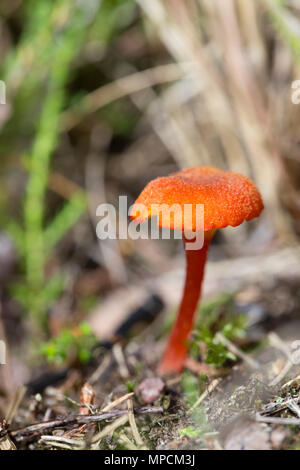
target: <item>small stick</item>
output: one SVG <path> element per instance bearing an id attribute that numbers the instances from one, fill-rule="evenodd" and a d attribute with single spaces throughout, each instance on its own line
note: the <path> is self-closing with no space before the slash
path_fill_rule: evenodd
<path id="1" fill-rule="evenodd" d="M 110 403 L 101 410 L 101 412 L 106 412 L 118 405 L 129 398 L 131 398 L 134 394 L 134 392 L 130 392 L 118 398 L 112 402 Z"/>
<path id="2" fill-rule="evenodd" d="M 0 368 L 1 372 L 0 373 L 0 377 L 2 384 L 3 388 L 4 388 L 7 395 L 9 396 L 9 395 L 13 389 L 12 374 L 11 366 L 8 348 L 7 347 L 6 354 L 6 359 L 5 357 L 6 366 L 2 368 Z M 3 343 L 7 344 L 6 334 L 4 325 L 2 317 L 2 302 L 0 302 L 0 338 L 5 341 Z"/>
<path id="3" fill-rule="evenodd" d="M 137 446 L 132 442 L 130 440 L 124 432 L 119 435 L 119 442 L 120 442 L 129 450 L 139 450 Z"/>
<path id="4" fill-rule="evenodd" d="M 295 387 L 300 385 L 300 375 L 298 375 L 298 376 L 290 380 L 284 384 L 283 384 L 281 388 L 283 389 L 288 388 L 292 386 L 296 386 Z"/>
<path id="5" fill-rule="evenodd" d="M 93 404 L 95 395 L 94 391 L 91 385 L 87 382 L 85 382 L 81 390 L 80 401 L 80 415 L 87 415 L 91 413 L 91 408 Z"/>
<path id="6" fill-rule="evenodd" d="M 118 364 L 121 377 L 126 380 L 129 376 L 129 372 L 127 367 L 123 352 L 121 347 L 120 344 L 117 343 L 113 346 L 112 351 L 114 356 L 117 363 Z"/>
<path id="7" fill-rule="evenodd" d="M 110 353 L 105 355 L 102 361 L 93 373 L 88 380 L 88 382 L 92 385 L 96 383 L 98 381 L 109 365 L 111 361 L 111 355 Z"/>
<path id="8" fill-rule="evenodd" d="M 269 384 L 269 386 L 273 387 L 279 384 L 287 374 L 293 366 L 294 364 L 288 359 L 285 365 L 277 376 L 274 379 L 273 378 Z"/>
<path id="9" fill-rule="evenodd" d="M 49 421 L 52 413 L 52 409 L 50 408 L 51 407 L 47 408 L 45 413 L 43 419 L 44 422 Z"/>
<path id="10" fill-rule="evenodd" d="M 104 437 L 108 435 L 113 433 L 117 428 L 126 424 L 129 418 L 127 411 L 126 414 L 118 418 L 112 423 L 106 426 L 102 431 L 97 434 L 92 438 L 91 442 L 98 445 L 100 440 Z"/>
<path id="11" fill-rule="evenodd" d="M 293 366 L 294 365 L 292 360 L 290 352 L 287 346 L 286 345 L 276 333 L 273 332 L 268 335 L 268 337 L 270 345 L 284 353 L 287 358 L 287 361 L 285 365 L 278 375 L 273 379 L 271 381 L 268 386 L 275 386 L 279 384 L 287 374 Z"/>
<path id="12" fill-rule="evenodd" d="M 268 417 L 264 417 L 258 414 L 256 416 L 256 421 L 264 423 L 273 424 L 292 425 L 299 426 L 300 424 L 300 419 L 294 418 L 284 418 Z"/>
<path id="13" fill-rule="evenodd" d="M 270 345 L 279 350 L 283 352 L 286 356 L 286 357 L 290 359 L 290 352 L 287 346 L 282 340 L 275 332 L 270 332 L 272 333 L 269 333 L 268 337 Z"/>
<path id="14" fill-rule="evenodd" d="M 64 443 L 60 442 L 45 442 L 43 443 L 49 447 L 53 447 L 66 450 L 75 450 L 74 447 Z M 84 449 L 78 448 L 76 446 L 76 450 L 82 450 Z"/>
<path id="15" fill-rule="evenodd" d="M 7 424 L 5 420 L 1 419 L 0 420 L 0 451 L 3 450 L 16 450 L 16 446 L 15 445 L 11 440 L 8 434 L 7 429 Z"/>
<path id="16" fill-rule="evenodd" d="M 265 415 L 269 415 L 283 410 L 289 407 L 290 403 L 294 402 L 294 403 L 298 404 L 297 403 L 300 399 L 300 398 L 296 399 L 292 398 L 280 403 L 274 402 L 267 405 L 265 407 L 262 411 L 263 414 Z"/>
<path id="17" fill-rule="evenodd" d="M 133 435 L 137 445 L 141 448 L 142 446 L 143 450 L 147 450 L 146 446 L 145 446 L 143 441 L 139 433 L 135 420 L 133 410 L 133 403 L 131 399 L 129 399 L 127 400 L 128 412 L 129 421 L 132 431 Z"/>
<path id="18" fill-rule="evenodd" d="M 50 431 L 54 429 L 63 427 L 70 426 L 85 424 L 94 423 L 126 415 L 128 414 L 128 410 L 113 410 L 109 412 L 91 415 L 77 415 L 69 416 L 64 418 L 53 420 L 46 422 L 42 422 L 27 426 L 23 428 L 12 431 L 9 433 L 12 438 L 18 441 L 22 441 L 26 436 L 30 436 L 32 434 L 41 434 L 46 431 Z M 143 407 L 134 411 L 138 414 L 142 414 L 163 413 L 163 407 L 157 406 L 151 407 Z"/>
<path id="19" fill-rule="evenodd" d="M 221 343 L 226 346 L 229 351 L 241 359 L 246 363 L 253 369 L 256 370 L 260 369 L 260 366 L 258 362 L 254 360 L 242 351 L 235 345 L 229 340 L 220 332 L 216 333 L 216 338 L 220 340 Z"/>
<path id="20" fill-rule="evenodd" d="M 9 409 L 7 414 L 6 419 L 7 424 L 10 424 L 12 421 L 16 413 L 23 398 L 26 393 L 26 387 L 22 386 L 19 386 L 17 389 L 15 396 L 11 405 Z"/>
<path id="21" fill-rule="evenodd" d="M 46 443 L 50 445 L 56 445 L 57 443 L 61 443 L 66 444 L 70 446 L 83 447 L 85 447 L 85 442 L 86 441 L 67 438 L 61 436 L 43 435 L 40 438 L 40 442 Z"/>
<path id="22" fill-rule="evenodd" d="M 296 402 L 294 401 L 289 402 L 291 403 L 287 403 L 287 407 L 293 412 L 297 415 L 298 418 L 300 418 L 300 408 Z"/>
<path id="23" fill-rule="evenodd" d="M 196 407 L 198 407 L 211 392 L 217 387 L 221 380 L 222 379 L 214 379 L 204 392 L 203 392 L 197 400 L 187 412 L 188 415 L 190 415 Z"/>
<path id="24" fill-rule="evenodd" d="M 71 109 L 64 112 L 61 121 L 61 128 L 64 130 L 69 130 L 78 124 L 85 114 L 82 110 L 87 110 L 87 113 L 92 113 L 104 106 L 120 98 L 153 86 L 157 84 L 170 82 L 179 80 L 183 78 L 184 74 L 181 67 L 176 64 L 170 64 L 162 65 L 149 69 L 144 70 L 118 79 L 111 83 L 107 84 L 85 96 L 80 104 L 80 109 Z"/>
<path id="25" fill-rule="evenodd" d="M 215 448 L 215 450 L 221 451 L 224 450 L 224 449 L 217 438 L 213 439 L 213 440 Z"/>

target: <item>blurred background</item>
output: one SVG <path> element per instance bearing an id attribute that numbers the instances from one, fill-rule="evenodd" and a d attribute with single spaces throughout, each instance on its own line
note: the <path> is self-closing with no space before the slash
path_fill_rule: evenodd
<path id="1" fill-rule="evenodd" d="M 102 341 L 109 339 L 131 310 L 139 307 L 154 293 L 170 309 L 178 304 L 183 280 L 184 256 L 180 242 L 143 240 L 99 241 L 96 236 L 96 207 L 104 201 L 118 206 L 118 195 L 127 195 L 131 204 L 149 180 L 189 166 L 210 165 L 243 173 L 253 179 L 265 200 L 265 211 L 259 219 L 235 229 L 228 228 L 216 234 L 211 250 L 204 295 L 212 295 L 223 290 L 235 290 L 248 280 L 259 282 L 278 276 L 299 277 L 300 191 L 300 105 L 292 103 L 292 82 L 300 78 L 300 3 L 296 0 L 73 0 L 0 0 L 0 78 L 5 84 L 6 104 L 0 104 L 0 224 L 0 293 L 1 305 L 0 338 L 6 338 L 11 367 L 2 371 L 1 393 L 5 393 L 33 377 L 46 361 L 70 362 L 66 348 L 79 337 L 79 360 L 88 360 L 89 348 L 96 336 Z"/>

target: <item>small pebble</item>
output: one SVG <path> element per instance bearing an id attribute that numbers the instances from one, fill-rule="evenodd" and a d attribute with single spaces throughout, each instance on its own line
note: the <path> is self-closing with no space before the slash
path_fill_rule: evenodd
<path id="1" fill-rule="evenodd" d="M 157 377 L 152 377 L 154 378 L 148 378 L 144 380 L 138 385 L 137 392 L 142 402 L 146 403 L 144 404 L 149 404 L 155 402 L 159 397 L 164 388 L 165 384 L 164 383 L 161 379 Z"/>

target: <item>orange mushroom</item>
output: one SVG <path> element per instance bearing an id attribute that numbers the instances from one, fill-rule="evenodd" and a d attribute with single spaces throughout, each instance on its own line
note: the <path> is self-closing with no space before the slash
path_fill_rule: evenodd
<path id="1" fill-rule="evenodd" d="M 132 208 L 130 215 L 137 223 L 143 222 L 154 215 L 158 215 L 158 225 L 165 228 L 182 230 L 183 232 L 190 231 L 204 230 L 204 243 L 201 249 L 187 249 L 188 239 L 183 235 L 186 257 L 186 277 L 184 291 L 179 311 L 169 339 L 167 347 L 159 366 L 159 373 L 180 372 L 183 368 L 188 346 L 187 341 L 193 327 L 195 312 L 199 300 L 207 255 L 210 241 L 216 229 L 232 226 L 239 226 L 244 220 L 248 221 L 259 216 L 264 206 L 259 192 L 253 183 L 243 175 L 210 167 L 193 167 L 177 172 L 166 177 L 158 178 L 150 182 L 140 194 Z M 166 222 L 159 212 L 158 207 L 164 204 L 175 207 L 173 216 Z M 197 203 L 204 206 L 204 222 L 201 227 L 197 226 L 196 209 Z M 192 206 L 192 216 L 186 218 L 182 217 L 186 203 Z M 144 206 L 145 211 L 141 212 L 140 205 Z"/>

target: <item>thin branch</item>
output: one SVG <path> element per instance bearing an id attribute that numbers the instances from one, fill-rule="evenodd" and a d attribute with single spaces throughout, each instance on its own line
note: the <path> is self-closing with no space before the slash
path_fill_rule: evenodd
<path id="1" fill-rule="evenodd" d="M 254 360 L 242 351 L 223 335 L 223 334 L 219 332 L 216 334 L 216 338 L 225 346 L 226 346 L 229 351 L 241 359 L 253 369 L 256 370 L 260 369 L 260 366 L 258 362 Z"/>
<path id="2" fill-rule="evenodd" d="M 134 392 L 130 392 L 118 398 L 112 402 L 110 403 L 101 410 L 102 412 L 106 412 L 110 410 L 118 405 L 124 401 L 129 399 L 130 398 L 134 395 Z"/>
<path id="3" fill-rule="evenodd" d="M 268 417 L 264 417 L 258 414 L 256 416 L 256 421 L 264 423 L 273 424 L 292 425 L 299 426 L 300 424 L 300 419 L 294 418 L 284 418 Z"/>
<path id="4" fill-rule="evenodd" d="M 114 101 L 131 94 L 156 85 L 178 80 L 184 77 L 184 73 L 183 68 L 176 64 L 169 64 L 159 66 L 129 75 L 118 79 L 113 82 L 106 85 L 85 96 L 77 109 L 72 109 L 64 112 L 61 119 L 62 130 L 67 131 L 77 125 L 86 114 L 95 112 L 102 107 Z"/>
<path id="5" fill-rule="evenodd" d="M 202 393 L 198 399 L 193 405 L 187 412 L 187 414 L 191 414 L 194 410 L 194 409 L 198 407 L 213 390 L 217 387 L 221 380 L 222 379 L 216 379 L 211 382 L 211 383 L 204 392 L 205 393 Z"/>
<path id="6" fill-rule="evenodd" d="M 9 432 L 9 434 L 15 441 L 21 441 L 25 438 L 32 435 L 38 435 L 54 430 L 54 429 L 98 422 L 123 416 L 128 414 L 128 410 L 113 410 L 108 412 L 85 416 L 79 415 L 75 415 L 53 420 L 46 422 L 42 422 L 31 425 L 15 430 Z M 163 413 L 163 407 L 143 407 L 135 410 L 135 414 L 142 414 Z"/>
<path id="7" fill-rule="evenodd" d="M 135 421 L 133 409 L 133 403 L 131 399 L 128 399 L 127 401 L 128 411 L 129 423 L 131 427 L 132 433 L 137 445 L 145 450 L 148 448 L 145 446 L 143 441 L 140 435 Z"/>
<path id="8" fill-rule="evenodd" d="M 6 419 L 7 424 L 9 424 L 12 422 L 15 415 L 23 398 L 25 395 L 27 390 L 26 387 L 21 385 L 17 389 L 16 393 L 7 414 Z"/>
<path id="9" fill-rule="evenodd" d="M 102 431 L 97 434 L 92 438 L 91 442 L 97 446 L 98 446 L 101 440 L 106 436 L 112 434 L 117 428 L 126 424 L 129 418 L 127 411 L 126 414 L 118 418 L 112 423 L 106 426 Z"/>

